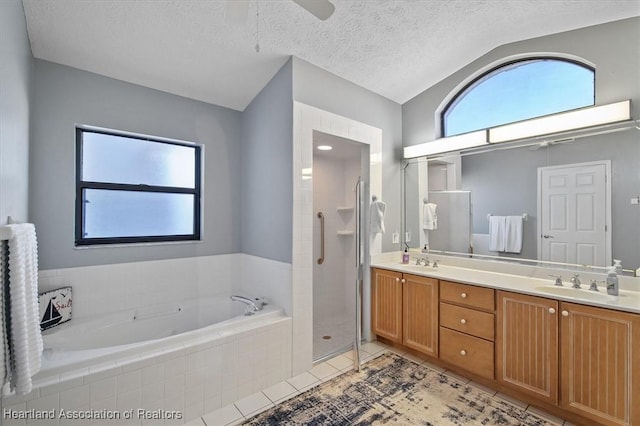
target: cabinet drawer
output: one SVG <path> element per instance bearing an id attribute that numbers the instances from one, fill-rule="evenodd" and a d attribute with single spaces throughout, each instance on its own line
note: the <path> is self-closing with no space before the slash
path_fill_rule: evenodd
<path id="1" fill-rule="evenodd" d="M 495 310 L 495 297 L 493 289 L 482 287 L 446 281 L 441 281 L 440 294 L 440 300 L 447 301 L 454 303 L 491 311 Z"/>
<path id="2" fill-rule="evenodd" d="M 495 321 L 494 314 L 441 302 L 440 305 L 440 325 L 452 329 L 478 337 L 493 341 L 495 337 Z"/>
<path id="3" fill-rule="evenodd" d="M 465 369 L 470 372 L 489 379 L 494 379 L 494 343 L 489 341 L 445 328 L 440 326 L 440 359 Z"/>

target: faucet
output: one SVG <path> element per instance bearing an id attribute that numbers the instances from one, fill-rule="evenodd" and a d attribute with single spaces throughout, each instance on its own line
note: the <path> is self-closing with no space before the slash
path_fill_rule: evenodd
<path id="1" fill-rule="evenodd" d="M 242 296 L 237 295 L 233 295 L 229 297 L 233 301 L 238 301 L 247 305 L 247 307 L 245 311 L 245 315 L 253 315 L 254 313 L 262 310 L 265 303 L 263 298 L 258 298 L 252 299 Z"/>
<path id="2" fill-rule="evenodd" d="M 563 286 L 563 284 L 561 275 L 550 275 L 548 276 L 553 277 L 555 278 L 555 282 L 554 285 L 557 286 Z"/>
<path id="3" fill-rule="evenodd" d="M 590 286 L 590 290 L 595 291 L 599 291 L 597 285 L 597 280 L 592 278 Z"/>
<path id="4" fill-rule="evenodd" d="M 434 268 L 438 268 L 438 261 L 436 258 L 433 262 L 433 263 L 432 267 Z"/>
<path id="5" fill-rule="evenodd" d="M 416 258 L 416 265 L 420 265 L 429 266 L 430 263 L 428 258 L 422 258 L 418 257 L 420 258 Z"/>
<path id="6" fill-rule="evenodd" d="M 570 281 L 573 285 L 572 284 L 572 288 L 579 289 L 581 288 L 581 283 L 579 278 L 579 274 L 574 274 L 574 275 L 570 280 Z"/>

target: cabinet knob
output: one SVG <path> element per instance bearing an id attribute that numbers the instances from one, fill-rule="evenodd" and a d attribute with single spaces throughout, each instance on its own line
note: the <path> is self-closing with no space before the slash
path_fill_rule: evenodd
<path id="1" fill-rule="evenodd" d="M 400 281 L 400 278 L 395 278 L 395 281 L 398 282 Z"/>
<path id="2" fill-rule="evenodd" d="M 548 312 L 551 314 L 555 314 L 556 310 L 553 308 L 549 308 Z"/>
<path id="3" fill-rule="evenodd" d="M 461 325 L 462 324 L 466 324 L 467 323 L 466 318 L 465 320 L 464 318 L 460 320 Z"/>
<path id="4" fill-rule="evenodd" d="M 467 294 L 463 292 L 463 294 L 462 292 L 460 296 L 462 296 L 460 297 L 464 299 L 467 298 Z"/>
<path id="5" fill-rule="evenodd" d="M 562 311 L 562 316 L 567 317 L 569 316 L 569 312 L 565 310 Z"/>
<path id="6" fill-rule="evenodd" d="M 403 283 L 407 282 L 406 281 L 404 278 L 400 281 Z"/>
<path id="7" fill-rule="evenodd" d="M 466 350 L 465 351 L 464 349 L 460 351 L 460 355 L 462 356 L 466 356 L 467 353 Z"/>

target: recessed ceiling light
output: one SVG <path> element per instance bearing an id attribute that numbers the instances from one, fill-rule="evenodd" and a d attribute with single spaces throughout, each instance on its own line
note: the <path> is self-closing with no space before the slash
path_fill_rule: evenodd
<path id="1" fill-rule="evenodd" d="M 318 148 L 316 149 L 324 151 L 332 150 L 332 146 L 326 145 L 320 145 L 316 147 Z"/>

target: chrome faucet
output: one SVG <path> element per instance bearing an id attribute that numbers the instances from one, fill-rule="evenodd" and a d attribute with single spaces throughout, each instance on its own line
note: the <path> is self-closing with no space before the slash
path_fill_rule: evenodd
<path id="1" fill-rule="evenodd" d="M 597 280 L 592 278 L 590 286 L 590 290 L 595 291 L 599 291 L 598 288 L 597 284 Z"/>
<path id="2" fill-rule="evenodd" d="M 570 281 L 573 285 L 572 284 L 572 288 L 579 289 L 581 288 L 581 283 L 579 278 L 579 274 L 574 274 L 574 275 L 570 280 Z"/>
<path id="3" fill-rule="evenodd" d="M 563 284 L 561 275 L 550 275 L 548 276 L 553 277 L 555 278 L 555 282 L 554 285 L 557 286 L 563 286 Z"/>
<path id="4" fill-rule="evenodd" d="M 242 296 L 237 295 L 233 295 L 229 297 L 233 301 L 237 301 L 243 303 L 247 305 L 247 307 L 245 311 L 245 315 L 253 315 L 254 313 L 262 310 L 265 303 L 263 298 L 258 298 L 252 299 Z"/>

